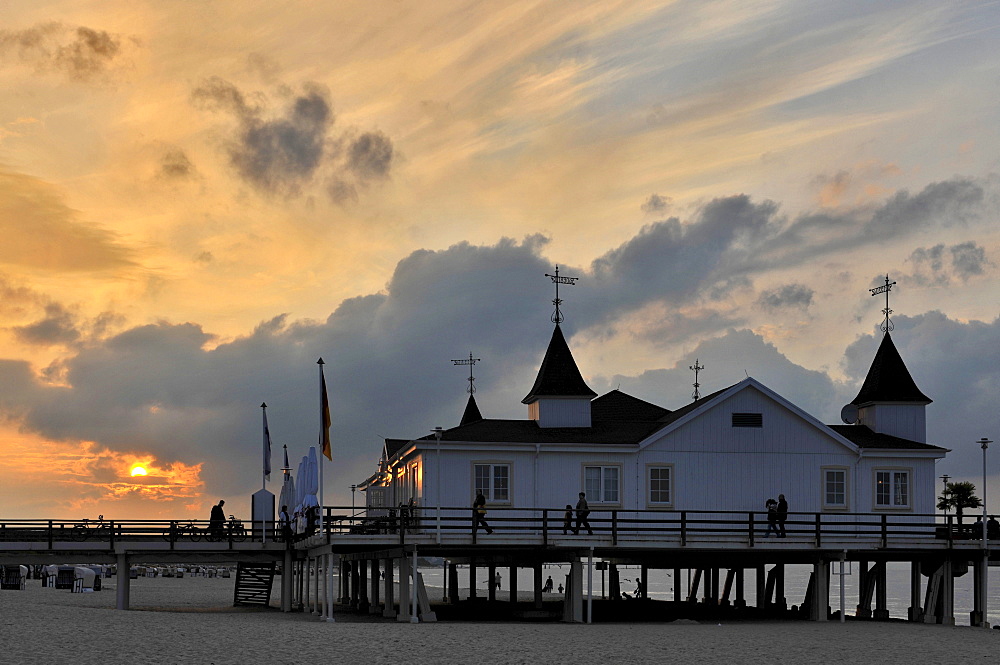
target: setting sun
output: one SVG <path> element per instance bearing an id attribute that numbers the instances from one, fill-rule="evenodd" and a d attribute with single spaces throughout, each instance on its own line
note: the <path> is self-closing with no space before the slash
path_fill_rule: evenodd
<path id="1" fill-rule="evenodd" d="M 141 466 L 135 466 L 131 471 L 131 476 L 135 477 L 136 476 L 146 476 L 147 472 L 145 468 Z"/>

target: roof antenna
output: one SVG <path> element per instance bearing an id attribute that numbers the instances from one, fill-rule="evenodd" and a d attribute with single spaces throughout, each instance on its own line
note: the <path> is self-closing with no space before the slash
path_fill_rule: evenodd
<path id="1" fill-rule="evenodd" d="M 749 379 L 749 375 L 746 369 L 744 371 L 747 379 L 748 377 Z"/>
<path id="2" fill-rule="evenodd" d="M 896 285 L 896 282 L 890 282 L 888 274 L 886 274 L 884 285 L 874 288 L 869 289 L 872 296 L 885 293 L 886 305 L 882 311 L 885 316 L 884 320 L 880 327 L 881 331 L 886 334 L 895 328 L 889 317 L 892 311 L 889 307 L 889 293 L 893 285 Z"/>
<path id="3" fill-rule="evenodd" d="M 694 389 L 692 396 L 693 400 L 696 401 L 700 398 L 700 394 L 699 390 L 700 386 L 698 379 L 699 372 L 706 368 L 699 365 L 699 361 L 696 357 L 696 362 L 693 366 L 689 366 L 689 369 L 694 371 L 695 375 L 695 382 L 693 383 Z"/>
<path id="4" fill-rule="evenodd" d="M 555 299 L 552 301 L 555 307 L 554 312 L 551 317 L 551 321 L 557 325 L 565 319 L 561 314 L 560 305 L 563 301 L 559 297 L 559 284 L 573 285 L 580 278 L 574 277 L 560 277 L 558 264 L 555 269 L 555 274 L 550 274 L 546 273 L 545 276 L 550 277 L 555 286 Z"/>

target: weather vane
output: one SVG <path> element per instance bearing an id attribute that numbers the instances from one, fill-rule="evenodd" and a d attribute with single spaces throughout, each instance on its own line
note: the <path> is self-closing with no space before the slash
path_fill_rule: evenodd
<path id="1" fill-rule="evenodd" d="M 469 386 L 467 390 L 468 394 L 474 394 L 476 391 L 474 383 L 475 379 L 473 375 L 473 366 L 482 359 L 474 358 L 471 352 L 468 359 L 454 359 L 450 360 L 457 366 L 464 365 L 469 365 Z"/>
<path id="2" fill-rule="evenodd" d="M 893 331 L 894 327 L 889 316 L 892 312 L 889 306 L 889 293 L 893 285 L 896 285 L 896 282 L 890 282 L 888 274 L 886 274 L 885 285 L 869 289 L 872 296 L 885 293 L 886 303 L 885 307 L 882 311 L 885 316 L 885 319 L 880 328 L 884 334 Z"/>
<path id="3" fill-rule="evenodd" d="M 700 391 L 699 393 L 700 384 L 698 381 L 698 377 L 699 371 L 705 369 L 705 367 L 699 365 L 699 361 L 696 357 L 696 362 L 693 366 L 689 366 L 689 369 L 693 370 L 695 374 L 694 390 L 692 394 L 694 401 L 697 401 L 700 397 Z"/>
<path id="4" fill-rule="evenodd" d="M 555 269 L 555 274 L 550 274 L 546 273 L 545 276 L 549 277 L 555 285 L 555 299 L 552 301 L 555 307 L 554 313 L 551 317 L 551 322 L 558 324 L 564 320 L 560 309 L 560 305 L 563 301 L 559 297 L 559 284 L 574 285 L 579 278 L 575 277 L 563 277 L 559 275 L 559 269 L 557 265 Z"/>

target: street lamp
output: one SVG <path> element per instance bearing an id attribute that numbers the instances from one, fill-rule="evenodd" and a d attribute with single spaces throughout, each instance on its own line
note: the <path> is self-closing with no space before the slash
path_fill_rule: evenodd
<path id="1" fill-rule="evenodd" d="M 983 544 L 984 550 L 987 546 L 987 493 L 987 489 L 986 485 L 987 479 L 987 464 L 986 460 L 988 445 L 993 442 L 984 437 L 977 442 L 981 445 L 983 453 L 983 471 L 982 500 L 983 514 L 982 518 L 983 536 Z"/>
<path id="2" fill-rule="evenodd" d="M 432 431 L 436 441 L 436 489 L 435 498 L 437 506 L 436 509 L 436 531 L 437 543 L 441 544 L 441 507 L 442 503 L 441 496 L 441 441 L 444 431 L 441 426 L 437 426 Z"/>
<path id="3" fill-rule="evenodd" d="M 988 446 L 993 442 L 983 436 L 979 441 L 983 452 L 983 470 L 982 501 L 983 510 L 982 521 L 983 554 L 982 571 L 979 577 L 979 586 L 980 610 L 979 625 L 986 628 L 990 627 L 987 621 L 989 554 L 987 536 L 987 505 L 986 501 L 987 493 L 986 483 L 987 479 L 987 472 L 986 457 Z"/>
<path id="4" fill-rule="evenodd" d="M 351 488 L 352 496 L 352 519 L 355 513 L 355 493 L 357 488 L 357 484 L 353 484 L 349 487 Z"/>
<path id="5" fill-rule="evenodd" d="M 943 485 L 942 500 L 947 501 L 948 491 L 948 480 L 950 479 L 950 475 L 945 474 L 940 477 L 943 481 Z M 946 516 L 948 513 L 948 505 L 949 504 L 945 503 L 944 512 Z"/>

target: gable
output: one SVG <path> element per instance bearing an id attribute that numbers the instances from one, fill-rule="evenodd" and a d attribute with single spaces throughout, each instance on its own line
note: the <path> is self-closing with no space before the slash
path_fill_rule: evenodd
<path id="1" fill-rule="evenodd" d="M 738 453 L 856 456 L 858 447 L 850 441 L 753 379 L 746 379 L 738 384 L 687 407 L 688 411 L 642 443 L 640 447 L 666 451 L 731 454 Z"/>

